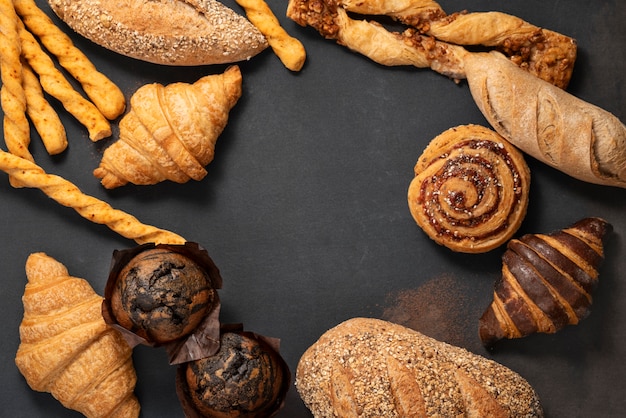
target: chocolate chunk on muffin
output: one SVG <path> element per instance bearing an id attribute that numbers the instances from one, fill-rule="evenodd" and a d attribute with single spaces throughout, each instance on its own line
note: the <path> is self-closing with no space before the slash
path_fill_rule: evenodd
<path id="1" fill-rule="evenodd" d="M 192 332 L 218 303 L 218 296 L 207 271 L 192 259 L 181 253 L 167 248 L 147 248 L 133 256 L 117 275 L 110 299 L 111 310 L 119 325 L 133 332 L 152 344 L 164 344 L 178 339 Z"/>
<path id="2" fill-rule="evenodd" d="M 280 409 L 289 385 L 290 375 L 288 368 L 278 352 L 252 333 L 225 332 L 221 335 L 219 351 L 215 355 L 180 365 L 178 372 L 178 390 L 183 406 L 195 410 L 193 415 L 207 417 L 269 417 Z"/>

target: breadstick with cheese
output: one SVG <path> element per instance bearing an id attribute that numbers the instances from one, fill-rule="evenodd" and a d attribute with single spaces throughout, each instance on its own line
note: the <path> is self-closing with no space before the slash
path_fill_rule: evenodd
<path id="1" fill-rule="evenodd" d="M 57 57 L 59 64 L 69 72 L 81 85 L 89 98 L 107 119 L 112 120 L 123 114 L 126 105 L 124 96 L 120 88 L 107 77 L 96 69 L 94 65 L 83 52 L 76 48 L 70 38 L 54 24 L 52 20 L 39 8 L 33 0 L 13 0 L 15 10 L 31 33 L 38 37 L 47 50 Z"/>
<path id="2" fill-rule="evenodd" d="M 59 154 L 66 149 L 68 144 L 65 129 L 57 113 L 45 98 L 38 78 L 27 63 L 23 61 L 22 66 L 22 81 L 26 97 L 27 109 L 27 113 L 39 135 L 47 151 L 51 155 Z"/>
<path id="3" fill-rule="evenodd" d="M 187 240 L 172 232 L 141 223 L 137 218 L 125 212 L 111 207 L 108 203 L 81 192 L 77 186 L 62 177 L 46 173 L 42 168 L 33 162 L 21 158 L 3 150 L 0 150 L 0 169 L 16 179 L 23 187 L 38 188 L 49 197 L 64 206 L 72 208 L 86 219 L 98 224 L 102 224 L 124 237 L 133 240 L 139 244 L 152 243 L 182 244 Z"/>
<path id="4" fill-rule="evenodd" d="M 20 58 L 21 51 L 18 30 L 18 18 L 13 7 L 11 0 L 0 0 L 0 69 L 2 84 L 0 93 L 2 109 L 4 113 L 3 124 L 5 142 L 9 152 L 32 161 L 33 159 L 28 149 L 30 138 L 30 129 L 26 114 L 26 96 L 22 84 L 22 68 Z"/>
<path id="5" fill-rule="evenodd" d="M 306 52 L 304 47 L 301 42 L 287 33 L 278 20 L 268 5 L 264 0 L 235 0 L 245 11 L 247 17 L 250 21 L 267 39 L 269 45 L 281 61 L 289 70 L 298 71 L 302 68 L 306 59 Z"/>
<path id="6" fill-rule="evenodd" d="M 46 92 L 60 101 L 68 112 L 87 128 L 91 141 L 97 141 L 111 135 L 111 127 L 108 121 L 91 101 L 86 99 L 76 91 L 59 70 L 55 66 L 51 59 L 43 50 L 32 34 L 25 28 L 23 23 L 18 21 L 18 30 L 21 42 L 23 56 L 38 75 L 41 85 Z"/>

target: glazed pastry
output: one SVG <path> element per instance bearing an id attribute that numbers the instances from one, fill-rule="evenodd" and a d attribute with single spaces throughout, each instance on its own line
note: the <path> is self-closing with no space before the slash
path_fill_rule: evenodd
<path id="1" fill-rule="evenodd" d="M 522 154 L 494 131 L 478 125 L 463 125 L 448 130 L 432 140 L 418 160 L 414 170 L 415 174 L 408 191 L 408 201 L 410 212 L 417 223 L 432 240 L 457 252 L 478 253 L 489 251 L 508 241 L 521 225 L 527 211 L 530 182 L 530 172 Z"/>
<path id="2" fill-rule="evenodd" d="M 353 0 L 330 1 L 290 0 L 287 10 L 287 16 L 302 26 L 311 26 L 327 39 L 331 39 L 383 65 L 413 65 L 420 68 L 429 68 L 455 79 L 465 79 L 462 58 L 468 52 L 459 45 L 492 47 L 506 54 L 514 63 L 530 73 L 562 88 L 568 85 L 576 58 L 577 44 L 572 38 L 538 27 L 508 14 L 496 12 L 464 13 L 446 14 L 437 2 L 429 0 L 378 0 L 365 2 Z M 350 18 L 347 13 L 355 15 L 384 15 L 410 26 L 401 33 L 389 31 L 378 23 Z"/>
<path id="3" fill-rule="evenodd" d="M 548 234 L 527 234 L 519 239 L 511 239 L 503 256 L 502 276 L 495 285 L 493 301 L 483 314 L 479 322 L 479 332 L 482 342 L 488 346 L 503 338 L 519 338 L 535 333 L 554 333 L 568 325 L 574 325 L 589 315 L 592 302 L 592 294 L 598 283 L 598 270 L 603 258 L 603 237 L 613 229 L 605 220 L 598 218 L 585 218 L 568 228 Z"/>
<path id="4" fill-rule="evenodd" d="M 521 70 L 498 52 L 466 54 L 464 65 L 470 90 L 474 100 L 485 117 L 497 132 L 520 149 L 537 159 L 579 180 L 597 184 L 626 188 L 626 127 L 614 114 L 582 100 Z"/>
<path id="5" fill-rule="evenodd" d="M 215 355 L 184 364 L 179 367 L 177 386 L 178 394 L 185 409 L 198 416 L 217 418 L 232 418 L 236 417 L 259 418 L 273 416 L 280 408 L 289 384 L 289 370 L 276 350 L 260 337 L 252 333 L 238 332 L 224 332 L 220 338 L 220 349 Z"/>
<path id="6" fill-rule="evenodd" d="M 131 349 L 118 331 L 106 325 L 101 314 L 102 297 L 98 296 L 86 280 L 69 276 L 65 266 L 43 253 L 35 253 L 30 255 L 26 263 L 26 273 L 28 280 L 23 297 L 24 316 L 20 326 L 20 342 L 15 361 L 17 366 L 31 388 L 36 391 L 49 392 L 67 408 L 75 410 L 89 417 L 138 417 L 140 408 L 138 401 L 133 392 L 136 381 L 136 374 L 132 362 Z"/>
<path id="7" fill-rule="evenodd" d="M 171 250 L 167 248 L 158 247 L 141 250 L 126 264 L 116 276 L 110 300 L 111 310 L 118 324 L 152 344 L 161 345 L 182 338 L 196 329 L 212 310 L 217 307 L 219 298 L 211 276 L 211 273 L 186 255 Z"/>
<path id="8" fill-rule="evenodd" d="M 130 111 L 120 120 L 120 138 L 105 150 L 99 167 L 94 170 L 94 175 L 101 180 L 103 186 L 110 189 L 129 183 L 140 185 L 150 185 L 166 180 L 183 183 L 191 179 L 200 180 L 208 174 L 204 167 L 213 160 L 216 141 L 228 122 L 229 113 L 242 94 L 242 82 L 241 73 L 238 66 L 231 66 L 222 74 L 205 76 L 192 84 L 176 83 L 165 86 L 155 83 L 141 86 L 130 99 Z"/>
<path id="9" fill-rule="evenodd" d="M 403 326 L 372 318 L 354 318 L 340 324 L 323 334 L 301 357 L 296 370 L 296 387 L 304 402 L 316 418 L 439 417 L 543 417 L 543 411 L 537 395 L 529 383 L 516 373 L 500 364 L 462 349 L 436 340 Z"/>

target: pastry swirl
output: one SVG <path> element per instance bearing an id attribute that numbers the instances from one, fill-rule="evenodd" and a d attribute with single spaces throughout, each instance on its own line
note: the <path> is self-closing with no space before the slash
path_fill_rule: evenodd
<path id="1" fill-rule="evenodd" d="M 463 125 L 448 130 L 433 139 L 417 162 L 414 170 L 416 174 L 408 189 L 408 201 L 410 212 L 417 223 L 432 240 L 457 252 L 478 253 L 490 251 L 507 241 L 517 230 L 526 214 L 530 181 L 530 172 L 521 153 L 494 131 L 478 125 Z"/>

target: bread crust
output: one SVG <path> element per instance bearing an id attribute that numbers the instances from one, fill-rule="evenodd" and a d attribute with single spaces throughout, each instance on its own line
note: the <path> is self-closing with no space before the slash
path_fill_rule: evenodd
<path id="1" fill-rule="evenodd" d="M 489 53 L 466 54 L 464 64 L 471 93 L 478 107 L 494 129 L 511 143 L 535 158 L 579 180 L 597 184 L 626 188 L 626 127 L 617 117 L 605 110 L 584 101 L 520 69 L 499 53 L 493 51 Z"/>
<path id="2" fill-rule="evenodd" d="M 157 64 L 185 66 L 231 63 L 250 59 L 268 47 L 267 39 L 244 17 L 215 0 L 48 0 L 53 11 L 76 32 L 103 47 L 126 56 Z"/>
<path id="3" fill-rule="evenodd" d="M 442 417 L 464 416 L 471 417 L 543 417 L 543 411 L 536 394 L 528 382 L 515 372 L 496 362 L 431 338 L 418 332 L 393 323 L 371 318 L 353 318 L 342 323 L 327 332 L 302 355 L 296 373 L 296 387 L 302 398 L 315 417 L 340 417 L 344 418 L 437 416 Z"/>

